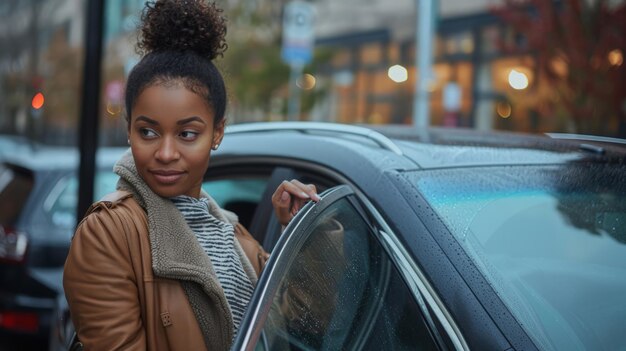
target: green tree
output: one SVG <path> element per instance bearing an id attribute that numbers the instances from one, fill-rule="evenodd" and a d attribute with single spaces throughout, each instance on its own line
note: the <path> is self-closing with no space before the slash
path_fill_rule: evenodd
<path id="1" fill-rule="evenodd" d="M 250 8 L 250 2 L 238 3 L 227 10 L 229 21 L 229 31 L 227 39 L 228 47 L 223 59 L 218 62 L 224 74 L 231 102 L 229 108 L 236 121 L 244 121 L 257 120 L 260 114 L 262 120 L 266 120 L 277 113 L 284 116 L 286 112 L 290 68 L 281 58 L 281 28 L 280 13 L 281 3 L 261 2 L 255 3 L 254 8 Z M 302 111 L 306 112 L 314 106 L 316 100 L 325 94 L 323 86 L 319 86 L 302 94 Z M 319 63 L 327 61 L 330 55 L 322 50 L 316 50 L 312 64 L 305 67 L 304 72 L 312 73 Z"/>

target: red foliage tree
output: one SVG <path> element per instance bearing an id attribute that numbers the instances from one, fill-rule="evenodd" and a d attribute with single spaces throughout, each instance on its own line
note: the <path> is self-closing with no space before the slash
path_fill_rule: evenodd
<path id="1" fill-rule="evenodd" d="M 503 50 L 509 53 L 531 53 L 535 58 L 540 82 L 545 82 L 556 95 L 539 97 L 544 108 L 540 109 L 545 118 L 554 117 L 555 110 L 564 109 L 575 124 L 577 133 L 608 135 L 615 135 L 626 138 L 626 64 L 624 57 L 626 53 L 626 3 L 622 1 L 600 0 L 504 0 L 504 4 L 491 10 L 524 39 L 512 44 L 500 43 Z"/>

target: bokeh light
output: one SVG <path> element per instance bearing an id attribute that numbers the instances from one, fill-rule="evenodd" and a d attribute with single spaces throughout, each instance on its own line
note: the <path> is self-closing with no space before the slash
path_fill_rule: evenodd
<path id="1" fill-rule="evenodd" d="M 31 104 L 32 108 L 36 110 L 37 110 L 43 107 L 45 101 L 44 96 L 41 92 L 38 92 L 32 99 Z"/>
<path id="2" fill-rule="evenodd" d="M 500 117 L 505 119 L 510 117 L 511 115 L 512 109 L 511 105 L 507 102 L 499 102 L 496 107 L 496 111 L 497 113 Z"/>
<path id="3" fill-rule="evenodd" d="M 609 63 L 613 66 L 621 66 L 623 62 L 623 54 L 621 50 L 617 49 L 610 51 L 608 55 L 608 59 Z"/>
<path id="4" fill-rule="evenodd" d="M 109 101 L 106 105 L 106 109 L 107 113 L 111 116 L 114 117 L 121 113 L 122 109 L 122 105 L 118 103 L 114 103 Z"/>
<path id="5" fill-rule="evenodd" d="M 395 64 L 397 65 L 391 66 L 388 70 L 388 75 L 390 79 L 397 83 L 405 82 L 408 78 L 408 72 L 406 68 L 400 65 Z"/>
<path id="6" fill-rule="evenodd" d="M 529 80 L 527 75 L 521 72 L 514 69 L 513 69 L 509 72 L 508 79 L 509 85 L 514 89 L 518 90 L 522 90 L 528 87 L 529 83 Z"/>
<path id="7" fill-rule="evenodd" d="M 309 90 L 314 88 L 316 84 L 316 79 L 313 75 L 306 73 L 297 79 L 296 84 L 298 87 L 304 90 Z"/>

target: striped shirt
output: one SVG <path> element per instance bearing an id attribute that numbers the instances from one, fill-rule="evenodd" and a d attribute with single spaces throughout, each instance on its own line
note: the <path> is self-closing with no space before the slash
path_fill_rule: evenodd
<path id="1" fill-rule="evenodd" d="M 219 281 L 223 289 L 232 313 L 235 331 L 237 331 L 253 291 L 253 285 L 244 270 L 239 256 L 235 248 L 234 228 L 232 224 L 221 221 L 209 213 L 208 198 L 195 198 L 182 195 L 170 199 L 180 211 L 191 229 L 195 234 L 199 243 L 209 257 Z"/>

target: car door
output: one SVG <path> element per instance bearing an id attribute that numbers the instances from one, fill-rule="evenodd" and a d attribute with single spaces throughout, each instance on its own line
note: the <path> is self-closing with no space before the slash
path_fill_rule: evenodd
<path id="1" fill-rule="evenodd" d="M 408 286 L 382 242 L 382 237 L 359 202 L 350 187 L 344 185 L 330 189 L 322 194 L 318 204 L 308 203 L 291 222 L 278 242 L 260 278 L 249 308 L 239 329 L 233 350 L 365 350 L 396 349 L 427 350 L 446 349 L 450 342 L 441 336 L 421 296 Z"/>

